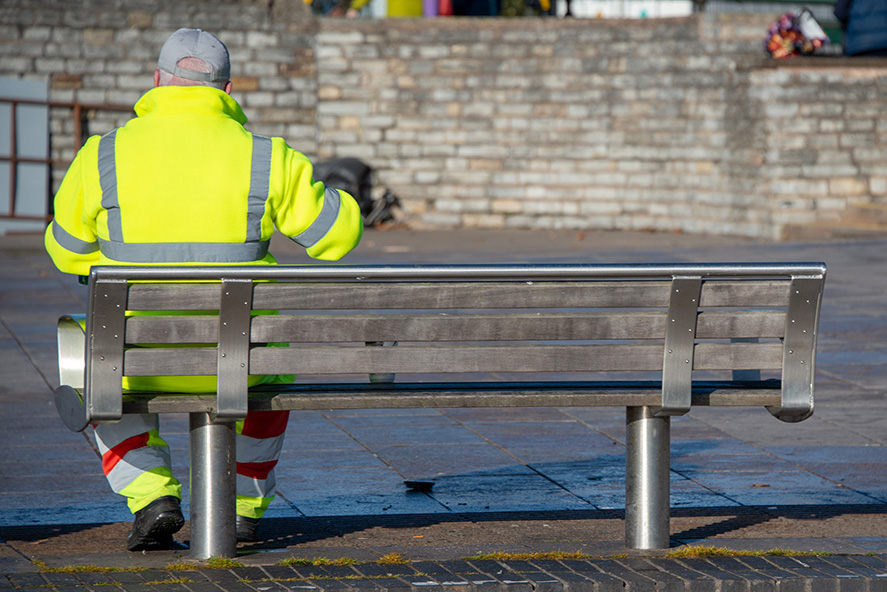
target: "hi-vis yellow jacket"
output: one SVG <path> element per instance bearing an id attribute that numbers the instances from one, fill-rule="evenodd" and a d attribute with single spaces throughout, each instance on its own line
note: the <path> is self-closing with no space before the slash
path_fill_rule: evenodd
<path id="1" fill-rule="evenodd" d="M 275 227 L 306 249 L 311 258 L 337 260 L 357 245 L 362 233 L 362 221 L 357 203 L 351 196 L 313 181 L 311 161 L 288 146 L 283 139 L 255 135 L 245 130 L 246 117 L 237 102 L 221 90 L 203 86 L 183 87 L 170 86 L 151 89 L 135 105 L 136 118 L 104 136 L 91 137 L 76 156 L 54 199 L 54 219 L 45 233 L 45 247 L 60 271 L 86 276 L 94 264 L 167 264 L 190 263 L 221 264 L 275 263 L 267 248 Z"/>

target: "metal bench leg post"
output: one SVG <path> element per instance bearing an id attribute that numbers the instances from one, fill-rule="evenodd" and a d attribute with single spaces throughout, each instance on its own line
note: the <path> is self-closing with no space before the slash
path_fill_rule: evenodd
<path id="1" fill-rule="evenodd" d="M 669 547 L 670 507 L 670 417 L 655 417 L 650 407 L 628 407 L 626 418 L 626 509 L 625 518 L 627 547 L 635 549 L 660 549 Z"/>
<path id="2" fill-rule="evenodd" d="M 235 490 L 236 472 L 235 435 L 235 423 L 231 421 L 214 423 L 209 413 L 190 413 L 190 464 L 191 472 L 190 499 L 191 557 L 195 559 L 207 559 L 211 557 L 235 557 L 237 548 L 235 524 L 236 503 Z"/>

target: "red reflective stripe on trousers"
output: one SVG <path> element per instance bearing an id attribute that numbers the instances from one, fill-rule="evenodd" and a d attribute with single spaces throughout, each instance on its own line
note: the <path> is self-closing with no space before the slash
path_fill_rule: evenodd
<path id="1" fill-rule="evenodd" d="M 276 437 L 282 435 L 285 431 L 289 416 L 289 411 L 273 411 L 250 411 L 244 421 L 241 435 L 259 439 Z"/>
<path id="2" fill-rule="evenodd" d="M 146 432 L 127 439 L 110 449 L 103 455 L 102 460 L 103 471 L 106 476 L 112 471 L 119 461 L 123 459 L 128 452 L 146 446 L 149 439 L 149 433 Z"/>
<path id="3" fill-rule="evenodd" d="M 246 477 L 263 480 L 267 478 L 269 473 L 272 471 L 278 462 L 276 459 L 272 461 L 258 462 L 240 462 L 236 463 L 236 473 Z"/>

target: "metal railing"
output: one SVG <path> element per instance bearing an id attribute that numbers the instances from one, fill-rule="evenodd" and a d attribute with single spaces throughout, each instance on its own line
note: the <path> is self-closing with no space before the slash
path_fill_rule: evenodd
<path id="1" fill-rule="evenodd" d="M 0 104 L 10 104 L 10 117 L 9 126 L 10 134 L 8 155 L 0 154 L 0 162 L 10 162 L 8 203 L 5 211 L 0 210 L 0 219 L 35 220 L 47 221 L 51 219 L 51 214 L 41 215 L 25 215 L 16 213 L 18 174 L 18 167 L 19 163 L 28 164 L 43 164 L 53 167 L 67 167 L 71 161 L 58 159 L 24 156 L 20 156 L 18 152 L 18 135 L 17 114 L 19 105 L 42 106 L 49 108 L 65 108 L 71 110 L 74 124 L 73 135 L 73 154 L 77 153 L 82 145 L 84 125 L 87 113 L 91 111 L 111 111 L 120 112 L 131 111 L 132 107 L 128 106 L 108 104 L 87 104 L 76 102 L 67 102 L 0 97 Z M 45 199 L 50 200 L 51 186 Z"/>

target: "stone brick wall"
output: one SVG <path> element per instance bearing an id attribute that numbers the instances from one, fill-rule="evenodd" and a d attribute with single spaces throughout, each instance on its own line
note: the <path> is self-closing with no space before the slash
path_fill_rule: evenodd
<path id="1" fill-rule="evenodd" d="M 160 43 L 178 26 L 198 26 L 215 32 L 230 46 L 236 97 L 248 114 L 252 131 L 281 136 L 311 157 L 357 156 L 377 170 L 377 179 L 402 197 L 405 221 L 415 227 L 634 229 L 778 238 L 786 225 L 839 217 L 850 201 L 887 201 L 887 93 L 887 68 L 878 62 L 817 58 L 774 63 L 761 50 L 770 15 L 700 15 L 681 19 L 617 20 L 498 19 L 318 20 L 307 14 L 300 0 L 222 2 L 6 0 L 0 10 L 0 76 L 46 77 L 54 100 L 131 105 L 148 86 Z M 70 120 L 53 111 L 53 153 L 59 160 L 70 156 Z M 126 113 L 90 112 L 89 133 L 100 133 L 126 119 Z"/>
<path id="2" fill-rule="evenodd" d="M 233 93 L 249 118 L 251 131 L 293 139 L 295 147 L 307 153 L 315 153 L 315 109 L 317 100 L 314 43 L 317 22 L 299 0 L 277 0 L 272 8 L 269 0 L 189 1 L 151 0 L 5 0 L 0 6 L 0 75 L 47 80 L 50 101 L 61 103 L 77 102 L 89 106 L 117 105 L 129 110 L 86 109 L 83 136 L 103 133 L 126 122 L 132 115 L 131 107 L 151 85 L 159 48 L 169 34 L 181 26 L 197 27 L 212 31 L 225 41 L 232 56 Z M 66 106 L 51 109 L 52 158 L 61 163 L 71 161 L 75 144 L 72 111 Z M 54 167 L 53 178 L 56 187 L 66 168 Z"/>
<path id="3" fill-rule="evenodd" d="M 322 155 L 346 152 L 370 160 L 405 201 L 410 220 L 416 225 L 506 228 L 618 228 L 779 238 L 787 225 L 838 218 L 849 202 L 885 199 L 885 127 L 887 67 L 879 63 L 825 58 L 775 62 L 762 53 L 761 43 L 770 15 L 708 15 L 693 18 L 643 21 L 525 20 L 406 22 L 324 22 L 318 45 L 318 118 Z"/>
<path id="4" fill-rule="evenodd" d="M 760 23 L 741 30 L 746 21 L 723 18 L 721 28 L 695 18 L 641 21 L 513 20 L 411 22 L 325 22 L 318 39 L 318 116 L 322 156 L 346 151 L 376 164 L 386 182 L 404 197 L 411 221 L 433 226 L 656 229 L 755 235 L 767 232 L 765 214 L 748 178 L 760 139 L 746 137 L 749 73 L 762 64 Z"/>
<path id="5" fill-rule="evenodd" d="M 806 64 L 761 69 L 753 73 L 749 92 L 763 114 L 754 124 L 755 134 L 765 138 L 759 156 L 759 192 L 769 198 L 772 211 L 771 225 L 778 231 L 789 225 L 833 220 L 840 217 L 850 203 L 887 203 L 887 64 L 877 60 L 844 59 L 827 68 Z"/>

